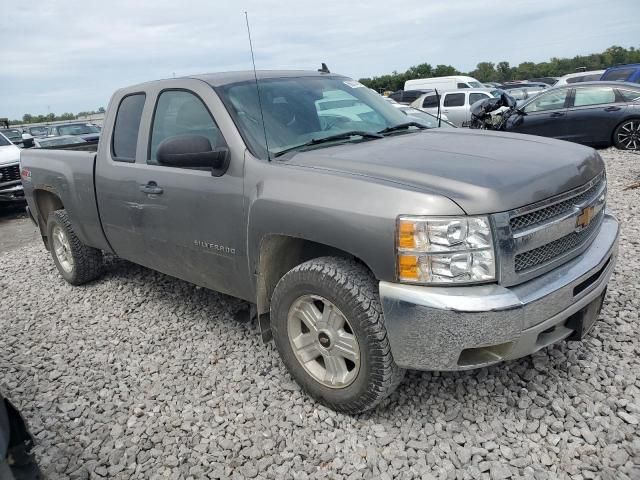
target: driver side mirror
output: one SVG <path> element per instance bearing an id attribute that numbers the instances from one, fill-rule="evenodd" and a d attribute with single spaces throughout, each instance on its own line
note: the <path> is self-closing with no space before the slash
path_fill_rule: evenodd
<path id="1" fill-rule="evenodd" d="M 230 159 L 229 151 L 227 147 L 223 147 L 213 148 L 208 138 L 200 135 L 180 135 L 167 138 L 159 145 L 157 152 L 157 162 L 162 165 L 184 168 L 203 169 L 210 169 L 213 176 L 222 176 L 228 168 Z"/>

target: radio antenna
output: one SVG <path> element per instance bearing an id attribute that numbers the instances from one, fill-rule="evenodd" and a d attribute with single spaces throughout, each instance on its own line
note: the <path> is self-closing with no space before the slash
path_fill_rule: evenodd
<path id="1" fill-rule="evenodd" d="M 244 11 L 250 47 L 253 69 L 257 93 L 260 112 L 263 127 L 263 131 L 265 140 L 265 145 L 267 152 L 267 158 L 269 162 L 271 161 L 269 148 L 268 145 L 267 135 L 261 99 L 261 94 L 257 74 L 255 64 L 254 54 L 253 50 L 249 24 L 248 15 L 247 11 Z"/>

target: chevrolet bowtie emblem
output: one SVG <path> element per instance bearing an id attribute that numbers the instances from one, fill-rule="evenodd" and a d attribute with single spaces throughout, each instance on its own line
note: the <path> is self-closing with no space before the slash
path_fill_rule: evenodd
<path id="1" fill-rule="evenodd" d="M 581 230 L 587 227 L 593 219 L 594 215 L 595 208 L 592 206 L 583 209 L 580 214 L 577 218 L 576 225 L 577 230 Z"/>

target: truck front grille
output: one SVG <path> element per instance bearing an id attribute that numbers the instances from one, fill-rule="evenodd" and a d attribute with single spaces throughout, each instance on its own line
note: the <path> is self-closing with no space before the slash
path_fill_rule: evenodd
<path id="1" fill-rule="evenodd" d="M 601 189 L 604 182 L 603 175 L 601 179 L 585 191 L 567 199 L 543 208 L 516 216 L 512 217 L 510 221 L 510 225 L 513 233 L 520 231 L 532 226 L 540 224 L 546 221 L 570 212 L 575 206 L 581 204 L 587 200 L 593 198 L 597 192 Z"/>
<path id="2" fill-rule="evenodd" d="M 515 255 L 515 272 L 520 272 L 541 265 L 565 254 L 579 247 L 587 241 L 595 230 L 600 226 L 604 212 L 602 209 L 597 217 L 593 219 L 589 225 L 581 231 L 572 233 L 540 247 Z"/>
<path id="3" fill-rule="evenodd" d="M 0 184 L 11 182 L 20 181 L 20 168 L 18 164 L 13 165 L 0 167 Z"/>
<path id="4" fill-rule="evenodd" d="M 498 233 L 498 241 L 500 252 L 500 282 L 505 285 L 515 285 L 532 279 L 570 260 L 586 249 L 596 235 L 604 219 L 604 211 L 606 191 L 606 177 L 604 171 L 583 186 L 529 206 L 494 215 L 494 220 Z M 585 219 L 589 220 L 581 229 L 581 224 Z"/>

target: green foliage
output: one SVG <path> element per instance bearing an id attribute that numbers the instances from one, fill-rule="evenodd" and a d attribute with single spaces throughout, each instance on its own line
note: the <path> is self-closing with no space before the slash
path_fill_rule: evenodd
<path id="1" fill-rule="evenodd" d="M 586 55 L 579 55 L 572 58 L 561 58 L 553 57 L 549 61 L 537 63 L 531 62 L 524 62 L 515 67 L 511 67 L 509 62 L 503 61 L 496 64 L 489 62 L 479 62 L 475 69 L 467 74 L 483 82 L 502 82 L 510 80 L 522 80 L 531 78 L 552 76 L 556 77 L 575 72 L 577 68 L 584 67 L 588 70 L 594 70 L 605 69 L 616 64 L 629 63 L 640 63 L 640 50 L 634 47 L 626 48 L 614 45 L 603 52 Z M 429 63 L 423 63 L 412 67 L 402 73 L 394 72 L 390 74 L 369 78 L 360 79 L 361 83 L 380 92 L 387 90 L 395 91 L 403 88 L 405 81 L 411 79 L 435 77 L 462 74 L 450 65 L 439 65 L 434 68 Z"/>
<path id="2" fill-rule="evenodd" d="M 74 120 L 79 117 L 105 113 L 105 107 L 100 107 L 94 111 L 85 111 L 75 114 L 68 112 L 58 115 L 51 113 L 44 115 L 23 114 L 22 120 L 12 120 L 10 124 L 20 124 L 43 123 L 58 121 L 65 121 Z"/>

